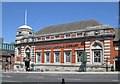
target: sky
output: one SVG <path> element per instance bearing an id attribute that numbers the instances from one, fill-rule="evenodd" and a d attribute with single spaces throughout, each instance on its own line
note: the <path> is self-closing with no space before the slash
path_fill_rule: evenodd
<path id="1" fill-rule="evenodd" d="M 95 20 L 99 21 L 99 22 L 104 24 L 109 25 L 116 28 L 117 26 L 118 28 L 118 2 L 3 2 L 2 5 L 2 36 L 4 39 L 4 41 L 8 43 L 15 42 L 16 37 L 16 33 L 18 29 L 21 25 L 24 25 L 24 19 L 25 11 L 26 9 L 28 13 L 27 20 L 27 25 L 31 26 L 32 28 L 35 32 L 47 26 L 51 26 L 55 25 L 62 24 L 79 21 L 86 20 L 94 19 Z"/>

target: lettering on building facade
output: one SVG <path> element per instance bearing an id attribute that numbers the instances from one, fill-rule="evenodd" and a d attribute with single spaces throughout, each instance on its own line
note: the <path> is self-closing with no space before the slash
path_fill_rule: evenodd
<path id="1" fill-rule="evenodd" d="M 78 44 L 68 44 L 64 45 L 54 46 L 39 46 L 39 49 L 50 49 L 53 48 L 51 49 L 63 48 L 69 48 L 74 47 L 78 47 Z"/>

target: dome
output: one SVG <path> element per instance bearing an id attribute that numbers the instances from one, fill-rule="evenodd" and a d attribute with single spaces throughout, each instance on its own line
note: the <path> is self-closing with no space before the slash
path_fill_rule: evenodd
<path id="1" fill-rule="evenodd" d="M 23 25 L 19 27 L 19 29 L 24 28 L 26 28 L 31 30 L 33 29 L 29 26 L 27 25 Z"/>

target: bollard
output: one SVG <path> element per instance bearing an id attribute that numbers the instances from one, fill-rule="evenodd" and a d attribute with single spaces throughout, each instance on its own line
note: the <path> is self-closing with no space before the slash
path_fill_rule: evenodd
<path id="1" fill-rule="evenodd" d="M 61 84 L 65 84 L 65 81 L 62 77 L 62 81 Z"/>

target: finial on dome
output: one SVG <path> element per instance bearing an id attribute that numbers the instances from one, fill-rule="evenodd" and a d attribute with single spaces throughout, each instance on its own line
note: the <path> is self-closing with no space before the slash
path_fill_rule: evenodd
<path id="1" fill-rule="evenodd" d="M 27 25 L 27 10 L 25 10 L 25 25 Z"/>

